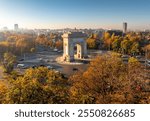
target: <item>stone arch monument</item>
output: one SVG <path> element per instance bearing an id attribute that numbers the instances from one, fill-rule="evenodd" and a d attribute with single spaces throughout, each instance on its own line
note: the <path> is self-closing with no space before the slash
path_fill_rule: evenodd
<path id="1" fill-rule="evenodd" d="M 86 35 L 84 33 L 80 32 L 67 32 L 69 33 L 65 33 L 62 35 L 63 41 L 63 60 L 69 62 L 76 60 L 74 59 L 79 59 L 86 58 L 87 56 L 87 44 L 85 38 L 86 40 Z M 77 48 L 75 51 L 75 47 Z"/>

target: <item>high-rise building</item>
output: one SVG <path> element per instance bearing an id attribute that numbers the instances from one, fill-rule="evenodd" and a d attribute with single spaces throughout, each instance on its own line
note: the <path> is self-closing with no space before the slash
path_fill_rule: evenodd
<path id="1" fill-rule="evenodd" d="M 123 33 L 127 33 L 127 23 L 125 21 L 123 24 Z"/>
<path id="2" fill-rule="evenodd" d="M 18 28 L 19 30 L 18 24 L 14 24 L 14 30 L 17 31 L 18 31 Z"/>

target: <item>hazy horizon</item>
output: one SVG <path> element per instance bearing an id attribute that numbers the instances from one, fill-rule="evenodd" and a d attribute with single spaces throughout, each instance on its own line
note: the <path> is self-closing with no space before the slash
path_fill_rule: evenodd
<path id="1" fill-rule="evenodd" d="M 74 28 L 81 28 L 79 29 L 88 28 L 94 28 L 99 29 L 97 28 L 110 29 L 122 29 L 122 23 L 127 21 L 128 25 L 128 29 L 134 30 L 135 29 L 143 30 L 146 29 L 150 29 L 150 17 L 149 13 L 150 9 L 150 1 L 148 0 L 143 0 L 145 1 L 139 0 L 127 0 L 125 1 L 119 0 L 108 1 L 100 0 L 48 0 L 0 0 L 0 17 L 1 15 L 0 24 L 0 28 L 2 28 L 6 26 L 10 29 L 13 29 L 14 24 L 18 24 L 20 28 L 37 29 L 51 29 Z"/>

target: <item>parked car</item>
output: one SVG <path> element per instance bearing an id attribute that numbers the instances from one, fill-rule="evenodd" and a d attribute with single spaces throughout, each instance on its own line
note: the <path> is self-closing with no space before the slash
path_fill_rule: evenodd
<path id="1" fill-rule="evenodd" d="M 150 60 L 146 60 L 148 61 L 146 62 L 150 64 Z"/>
<path id="2" fill-rule="evenodd" d="M 24 61 L 23 57 L 22 59 L 19 59 L 19 61 Z"/>
<path id="3" fill-rule="evenodd" d="M 129 58 L 129 55 L 123 55 L 120 57 L 125 58 Z"/>
<path id="4" fill-rule="evenodd" d="M 78 68 L 74 68 L 71 70 L 75 71 L 78 71 Z"/>
<path id="5" fill-rule="evenodd" d="M 38 65 L 41 67 L 47 67 L 43 64 Z"/>
<path id="6" fill-rule="evenodd" d="M 20 68 L 25 66 L 25 64 L 17 64 L 17 68 Z"/>
<path id="7" fill-rule="evenodd" d="M 51 66 L 47 66 L 48 69 L 55 69 Z"/>
<path id="8" fill-rule="evenodd" d="M 58 53 L 62 53 L 64 51 L 60 50 L 59 49 Z"/>
<path id="9" fill-rule="evenodd" d="M 17 64 L 17 68 L 26 69 L 30 66 L 23 64 Z"/>
<path id="10" fill-rule="evenodd" d="M 56 48 L 52 51 L 57 52 L 59 50 Z"/>
<path id="11" fill-rule="evenodd" d="M 32 65 L 31 68 L 36 68 L 37 66 L 36 65 Z"/>
<path id="12" fill-rule="evenodd" d="M 138 58 L 136 59 L 139 59 L 143 57 L 139 55 L 134 57 Z"/>
<path id="13" fill-rule="evenodd" d="M 147 66 L 149 66 L 150 68 L 150 60 L 147 60 Z"/>

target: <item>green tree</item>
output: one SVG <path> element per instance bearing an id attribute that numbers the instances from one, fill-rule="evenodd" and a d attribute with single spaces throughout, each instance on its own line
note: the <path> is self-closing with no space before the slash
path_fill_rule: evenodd
<path id="1" fill-rule="evenodd" d="M 138 54 L 140 50 L 139 49 L 139 43 L 135 42 L 134 42 L 131 47 L 131 53 L 134 55 Z"/>
<path id="2" fill-rule="evenodd" d="M 112 43 L 112 49 L 117 52 L 119 51 L 121 42 L 120 41 L 119 39 L 115 39 Z"/>
<path id="3" fill-rule="evenodd" d="M 96 39 L 90 38 L 88 38 L 87 41 L 87 45 L 89 49 L 96 49 L 97 47 Z"/>
<path id="4" fill-rule="evenodd" d="M 9 73 L 9 74 L 13 71 L 15 62 L 16 62 L 16 56 L 15 56 L 11 53 L 4 53 L 4 58 L 2 63 L 3 65 L 4 71 L 5 73 Z"/>
<path id="5" fill-rule="evenodd" d="M 130 51 L 131 42 L 128 40 L 123 40 L 121 43 L 121 47 L 122 51 L 124 54 L 128 54 Z"/>
<path id="6" fill-rule="evenodd" d="M 111 36 L 109 32 L 105 32 L 103 36 L 104 46 L 108 49 L 110 50 L 111 46 Z"/>

